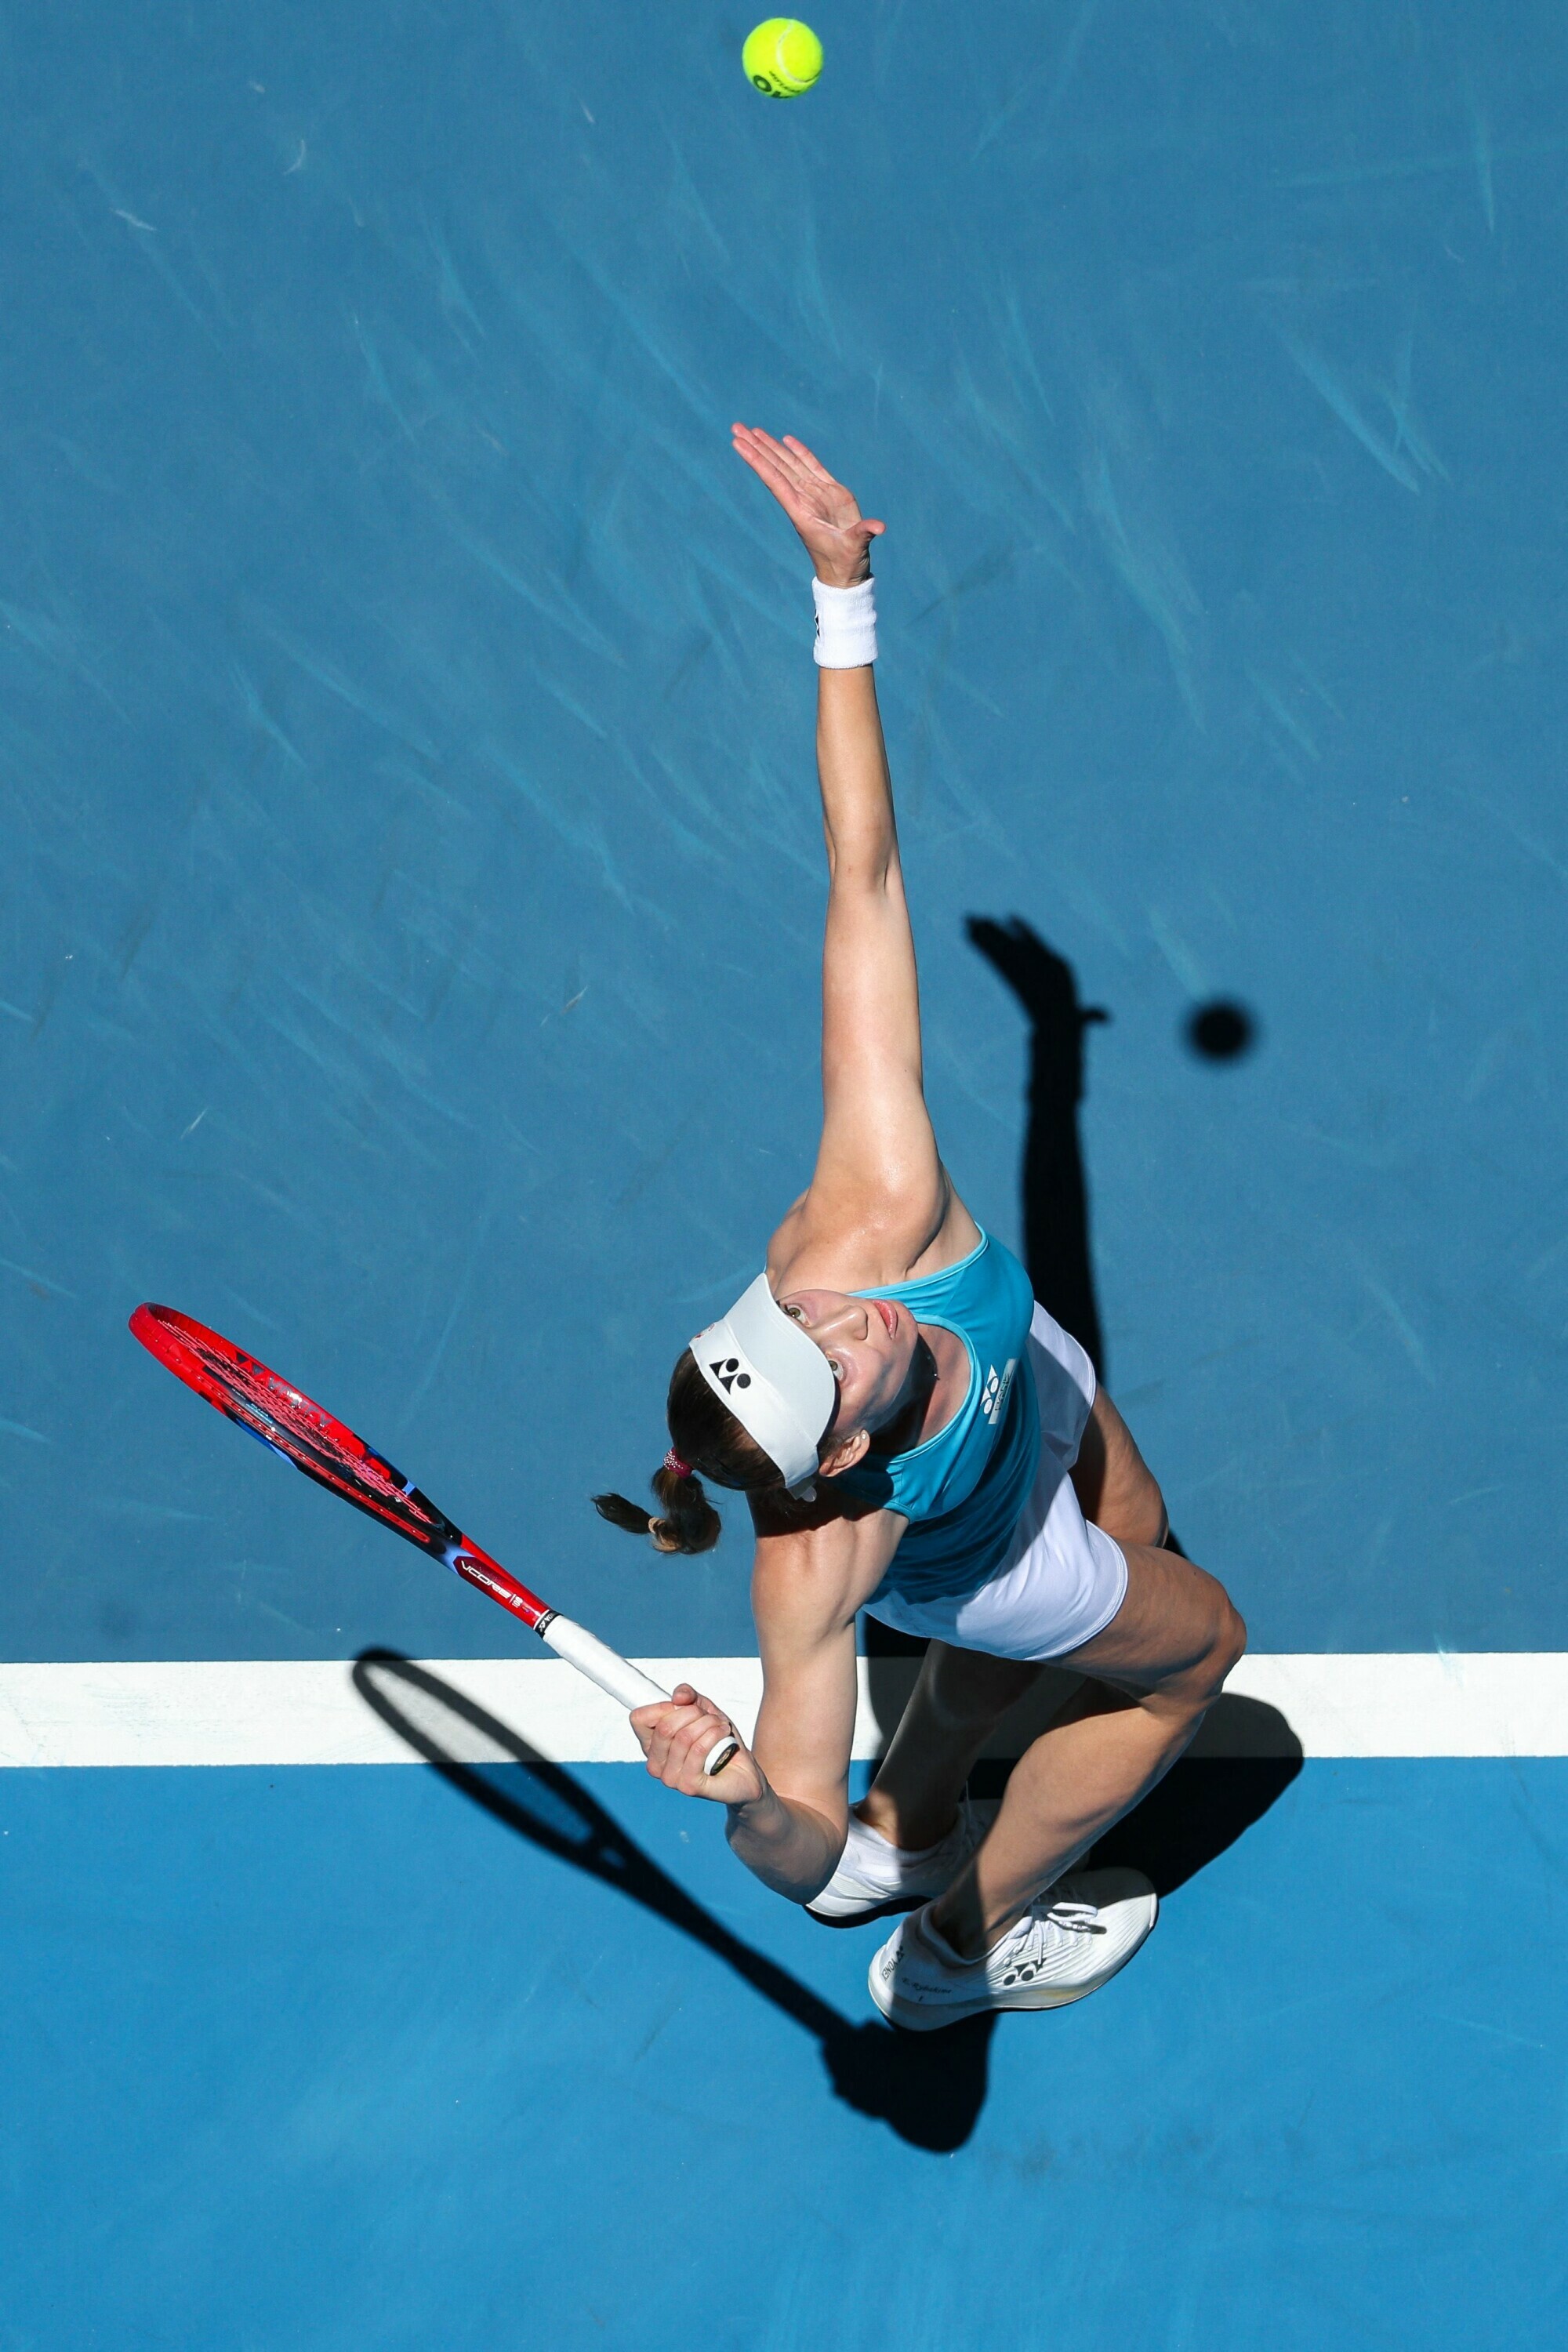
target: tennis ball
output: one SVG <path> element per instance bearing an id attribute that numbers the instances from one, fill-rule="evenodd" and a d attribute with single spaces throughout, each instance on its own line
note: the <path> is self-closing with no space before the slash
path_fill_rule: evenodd
<path id="1" fill-rule="evenodd" d="M 794 18 L 771 18 L 758 25 L 747 37 L 742 49 L 742 68 L 755 89 L 771 98 L 786 99 L 803 94 L 815 85 L 822 70 L 824 56 L 821 41 L 810 26 Z"/>

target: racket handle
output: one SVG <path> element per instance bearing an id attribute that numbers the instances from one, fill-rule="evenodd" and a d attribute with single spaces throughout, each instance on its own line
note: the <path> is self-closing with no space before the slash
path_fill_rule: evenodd
<path id="1" fill-rule="evenodd" d="M 629 1710 L 668 1697 L 671 1695 L 581 1624 L 563 1615 L 552 1613 L 536 1627 L 541 1637 L 555 1653 Z M 705 1777 L 716 1776 L 738 1751 L 739 1742 L 728 1734 L 709 1751 L 702 1767 Z"/>

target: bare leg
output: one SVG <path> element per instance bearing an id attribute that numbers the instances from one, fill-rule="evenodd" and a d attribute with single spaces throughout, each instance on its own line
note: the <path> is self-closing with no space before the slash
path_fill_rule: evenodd
<path id="1" fill-rule="evenodd" d="M 1042 1669 L 1037 1663 L 1010 1661 L 932 1641 L 922 1663 L 916 1685 L 867 1796 L 855 1810 L 860 1818 L 895 1845 L 917 1851 L 935 1843 L 952 1827 L 963 1787 L 993 1727 L 1035 1681 Z"/>
<path id="2" fill-rule="evenodd" d="M 1120 1545 L 1163 1546 L 1169 1522 L 1161 1488 L 1141 1456 L 1129 1427 L 1105 1390 L 1098 1391 L 1070 1475 L 1085 1519 L 1095 1523 Z"/>
<path id="3" fill-rule="evenodd" d="M 1200 1569 L 1171 1552 L 1126 1543 L 1130 1583 L 1121 1609 L 1104 1633 L 1054 1664 L 1094 1676 L 1015 1766 L 996 1822 L 977 1853 L 931 1908 L 932 1922 L 951 1946 L 966 1958 L 977 1958 L 997 1942 L 1030 1903 L 1152 1787 L 1185 1748 L 1245 1646 L 1245 1628 L 1220 1584 Z"/>
<path id="4" fill-rule="evenodd" d="M 1041 1669 L 1038 1662 L 1016 1662 L 932 1642 L 908 1705 L 866 1799 L 855 1809 L 860 1818 L 896 1845 L 920 1850 L 942 1837 L 952 1825 L 962 1790 L 993 1728 L 1035 1682 Z M 1092 1519 L 1122 1546 L 1159 1547 L 1168 1527 L 1163 1496 L 1111 1399 L 1099 1391 L 1071 1475 L 1085 1517 Z M 1077 1664 L 1076 1660 L 1051 1660 L 1052 1666 Z"/>

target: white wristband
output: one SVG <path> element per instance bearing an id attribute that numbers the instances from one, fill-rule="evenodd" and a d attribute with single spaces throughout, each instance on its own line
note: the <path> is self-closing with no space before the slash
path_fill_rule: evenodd
<path id="1" fill-rule="evenodd" d="M 816 617 L 815 657 L 819 667 L 852 668 L 872 665 L 878 657 L 874 584 L 870 578 L 848 589 L 836 588 L 814 578 L 813 588 Z"/>

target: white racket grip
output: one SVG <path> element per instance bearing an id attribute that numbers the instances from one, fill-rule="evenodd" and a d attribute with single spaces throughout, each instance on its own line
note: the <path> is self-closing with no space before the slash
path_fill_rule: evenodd
<path id="1" fill-rule="evenodd" d="M 671 1695 L 579 1622 L 554 1613 L 539 1631 L 546 1645 L 630 1711 Z M 716 1744 L 704 1759 L 703 1773 L 710 1777 L 721 1770 L 737 1751 L 738 1742 L 728 1735 Z"/>
<path id="2" fill-rule="evenodd" d="M 629 1710 L 669 1696 L 660 1686 L 581 1624 L 563 1615 L 553 1614 L 541 1632 L 545 1644 Z"/>

